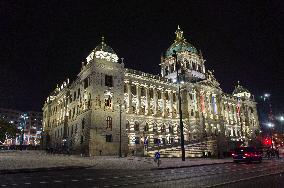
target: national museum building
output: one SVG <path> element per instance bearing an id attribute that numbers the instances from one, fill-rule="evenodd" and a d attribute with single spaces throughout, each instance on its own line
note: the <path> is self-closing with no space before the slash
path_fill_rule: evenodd
<path id="1" fill-rule="evenodd" d="M 160 62 L 161 72 L 159 76 L 127 68 L 110 46 L 106 44 L 103 38 L 101 43 L 91 52 L 83 63 L 76 80 L 72 82 L 67 80 L 57 87 L 48 97 L 43 107 L 44 147 L 57 151 L 68 151 L 72 153 L 82 153 L 88 155 L 118 155 L 120 146 L 123 154 L 146 155 L 152 156 L 159 149 L 162 156 L 177 157 L 181 155 L 180 146 L 180 117 L 182 117 L 186 157 L 198 157 L 209 154 L 214 155 L 222 147 L 222 151 L 228 151 L 236 143 L 243 143 L 248 144 L 254 141 L 260 130 L 256 106 L 253 95 L 246 89 L 238 83 L 232 94 L 224 93 L 220 87 L 219 82 L 215 79 L 213 71 L 206 70 L 205 61 L 201 53 L 184 38 L 183 31 L 178 27 L 175 33 L 176 37 L 173 43 L 163 55 Z M 179 89 L 180 87 L 181 106 L 179 106 Z"/>

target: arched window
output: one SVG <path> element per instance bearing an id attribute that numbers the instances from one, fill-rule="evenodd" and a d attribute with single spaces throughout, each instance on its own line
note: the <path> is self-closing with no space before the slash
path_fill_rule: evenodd
<path id="1" fill-rule="evenodd" d="M 83 117 L 82 124 L 82 130 L 84 130 L 85 126 L 85 119 Z"/>
<path id="2" fill-rule="evenodd" d="M 112 104 L 111 98 L 109 95 L 108 98 L 105 98 L 105 107 L 110 108 L 111 108 Z"/>
<path id="3" fill-rule="evenodd" d="M 112 130 L 112 119 L 109 115 L 107 118 L 106 116 L 106 129 L 108 129 Z"/>
<path id="4" fill-rule="evenodd" d="M 192 108 L 191 111 L 191 116 L 194 116 L 194 112 Z"/>
<path id="5" fill-rule="evenodd" d="M 149 126 L 147 122 L 144 127 L 144 132 L 148 132 L 149 130 Z"/>
<path id="6" fill-rule="evenodd" d="M 169 125 L 169 133 L 173 134 L 174 133 L 172 125 Z"/>
<path id="7" fill-rule="evenodd" d="M 161 131 L 162 133 L 166 132 L 166 128 L 165 124 L 162 124 Z"/>
<path id="8" fill-rule="evenodd" d="M 155 123 L 154 122 L 153 128 L 153 132 L 156 133 L 158 132 L 157 124 Z"/>
<path id="9" fill-rule="evenodd" d="M 139 131 L 139 123 L 136 121 L 135 120 L 134 129 L 135 131 Z"/>
<path id="10" fill-rule="evenodd" d="M 87 105 L 89 110 L 91 107 L 91 94 L 89 92 L 88 100 L 88 104 Z"/>

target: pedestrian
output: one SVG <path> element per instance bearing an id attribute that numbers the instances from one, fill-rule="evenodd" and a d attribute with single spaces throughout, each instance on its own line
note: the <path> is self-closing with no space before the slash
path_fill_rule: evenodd
<path id="1" fill-rule="evenodd" d="M 101 157 L 102 151 L 102 150 L 99 150 L 100 155 Z"/>

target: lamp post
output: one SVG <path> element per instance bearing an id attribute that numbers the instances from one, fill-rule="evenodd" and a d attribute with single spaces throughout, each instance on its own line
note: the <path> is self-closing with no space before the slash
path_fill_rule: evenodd
<path id="1" fill-rule="evenodd" d="M 176 51 L 172 51 L 175 53 L 172 55 L 175 59 L 175 61 L 176 65 L 175 63 L 177 73 L 177 77 L 178 91 L 179 108 L 179 112 L 180 126 L 181 143 L 182 159 L 182 161 L 185 161 L 185 156 L 184 139 L 183 125 L 182 116 L 181 102 L 181 98 L 180 89 L 181 91 L 180 85 L 180 81 L 178 71 L 178 69 L 177 62 L 178 64 L 177 55 Z"/>
<path id="2" fill-rule="evenodd" d="M 271 143 L 271 147 L 273 150 L 273 138 L 272 129 L 274 126 L 274 124 L 272 123 L 268 123 L 268 126 L 270 130 Z"/>
<path id="3" fill-rule="evenodd" d="M 121 100 L 118 100 L 119 114 L 119 156 L 121 159 L 122 155 L 122 105 Z"/>

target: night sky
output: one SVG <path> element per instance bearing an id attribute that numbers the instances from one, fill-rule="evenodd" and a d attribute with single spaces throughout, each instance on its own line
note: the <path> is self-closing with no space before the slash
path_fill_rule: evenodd
<path id="1" fill-rule="evenodd" d="M 275 114 L 284 113 L 284 97 L 283 93 L 284 79 L 284 36 L 284 3 L 280 1 L 227 1 L 145 1 L 99 1 L 86 4 L 81 1 L 22 1 L 2 1 L 0 3 L 0 107 L 24 110 L 41 110 L 45 100 L 53 89 L 69 77 L 73 80 L 80 71 L 81 63 L 94 48 L 100 43 L 102 34 L 105 38 L 106 43 L 114 49 L 119 57 L 123 57 L 127 67 L 155 74 L 159 74 L 160 55 L 171 45 L 175 37 L 174 33 L 179 24 L 189 42 L 202 51 L 206 64 L 207 69 L 214 69 L 216 77 L 219 81 L 224 92 L 231 93 L 238 80 L 253 93 L 259 102 L 258 97 L 265 92 L 271 93 L 271 100 Z"/>

